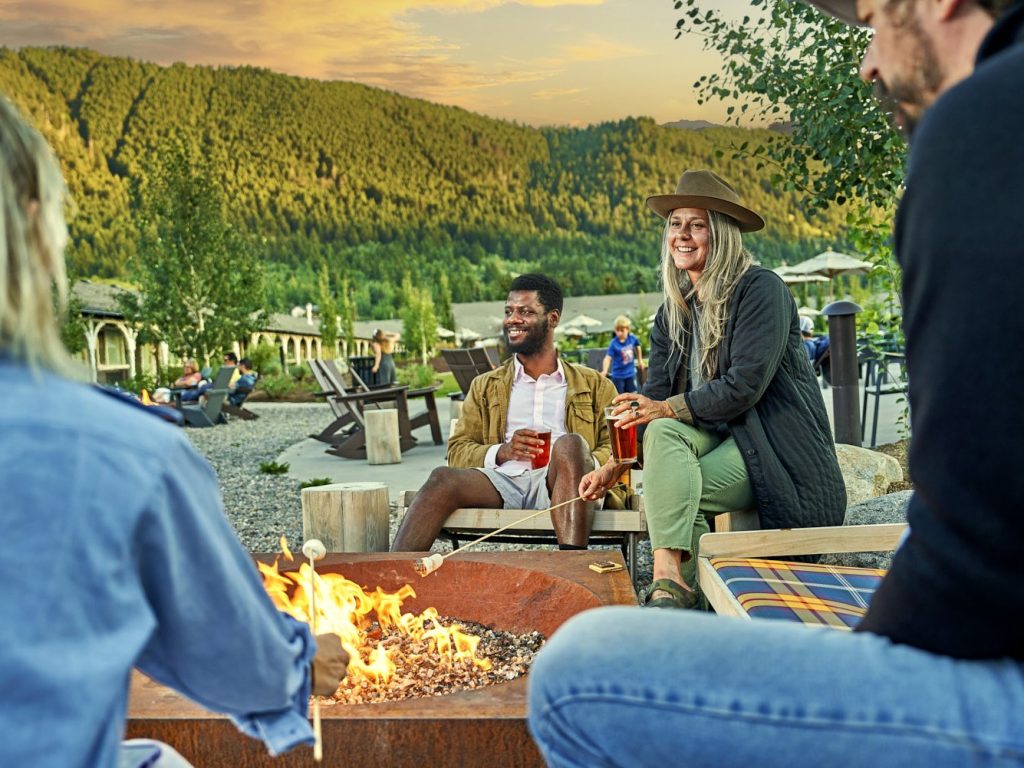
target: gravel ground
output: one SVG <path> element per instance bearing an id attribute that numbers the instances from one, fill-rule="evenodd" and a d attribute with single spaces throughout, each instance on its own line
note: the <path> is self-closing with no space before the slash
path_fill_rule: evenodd
<path id="1" fill-rule="evenodd" d="M 264 474 L 260 470 L 260 463 L 273 461 L 287 448 L 303 440 L 321 428 L 329 411 L 324 404 L 280 404 L 258 403 L 250 408 L 261 417 L 251 421 L 232 419 L 226 424 L 206 429 L 187 429 L 186 433 L 217 473 L 224 499 L 226 513 L 245 547 L 252 552 L 278 552 L 280 535 L 285 535 L 292 546 L 301 541 L 300 481 L 287 475 Z M 652 565 L 649 541 L 642 541 L 638 549 L 638 584 L 645 585 L 650 582 Z M 482 550 L 550 549 L 547 545 L 492 544 L 485 542 L 477 547 Z M 391 509 L 391 536 L 393 540 L 398 524 L 397 509 Z M 451 551 L 447 541 L 438 541 L 433 548 L 439 552 Z"/>
<path id="2" fill-rule="evenodd" d="M 260 463 L 274 461 L 283 450 L 322 428 L 327 407 L 319 404 L 293 404 L 283 405 L 258 404 L 251 409 L 261 417 L 251 421 L 232 419 L 226 424 L 204 429 L 187 429 L 186 433 L 200 453 L 204 455 L 218 475 L 227 515 L 245 547 L 252 552 L 278 552 L 280 535 L 285 535 L 293 546 L 301 540 L 300 482 L 293 477 L 261 473 Z"/>

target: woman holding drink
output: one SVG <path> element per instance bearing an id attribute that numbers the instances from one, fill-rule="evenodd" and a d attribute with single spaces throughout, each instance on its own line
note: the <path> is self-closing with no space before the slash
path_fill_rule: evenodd
<path id="1" fill-rule="evenodd" d="M 654 558 L 653 582 L 645 597 L 645 606 L 693 609 L 700 603 L 696 588 L 696 554 L 700 536 L 709 530 L 707 516 L 756 507 L 762 528 L 784 528 L 842 524 L 845 515 L 846 495 L 821 394 L 801 341 L 796 306 L 785 284 L 772 271 L 755 266 L 742 244 L 741 233 L 763 229 L 764 219 L 743 205 L 733 187 L 711 171 L 686 171 L 673 194 L 648 197 L 648 206 L 666 221 L 662 247 L 663 301 L 652 328 L 648 375 L 642 394 L 621 394 L 614 399 L 617 430 L 644 428 L 642 453 L 646 513 Z M 613 460 L 582 478 L 579 491 L 587 498 L 599 498 L 618 478 L 624 466 Z"/>

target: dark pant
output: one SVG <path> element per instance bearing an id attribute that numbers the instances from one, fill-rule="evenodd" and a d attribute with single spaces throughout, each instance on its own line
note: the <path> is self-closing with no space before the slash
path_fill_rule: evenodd
<path id="1" fill-rule="evenodd" d="M 635 379 L 635 376 L 630 376 L 626 377 L 612 377 L 611 379 L 618 393 L 635 392 L 637 391 Z"/>

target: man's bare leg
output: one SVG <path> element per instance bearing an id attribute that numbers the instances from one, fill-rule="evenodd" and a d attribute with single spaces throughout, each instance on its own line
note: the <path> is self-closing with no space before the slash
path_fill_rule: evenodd
<path id="1" fill-rule="evenodd" d="M 430 549 L 451 513 L 456 509 L 465 507 L 484 508 L 500 508 L 504 505 L 501 496 L 487 477 L 476 469 L 457 469 L 446 467 L 439 467 L 434 469 L 408 509 L 391 547 L 391 551 L 426 551 Z"/>
<path id="2" fill-rule="evenodd" d="M 547 477 L 547 483 L 552 505 L 567 501 L 579 495 L 579 484 L 584 474 L 594 468 L 589 447 L 579 435 L 570 433 L 558 438 L 552 447 Z M 594 503 L 578 501 L 550 513 L 558 544 L 587 548 L 594 515 Z"/>

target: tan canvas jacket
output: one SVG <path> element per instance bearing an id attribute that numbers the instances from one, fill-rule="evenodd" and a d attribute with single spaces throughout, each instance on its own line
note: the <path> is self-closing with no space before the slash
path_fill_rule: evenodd
<path id="1" fill-rule="evenodd" d="M 449 466 L 457 468 L 482 467 L 489 447 L 504 443 L 507 411 L 510 399 L 514 366 L 511 358 L 496 370 L 477 376 L 472 382 L 455 429 L 449 440 L 447 458 Z M 565 421 L 566 431 L 580 435 L 590 447 L 597 464 L 603 464 L 611 455 L 610 437 L 603 413 L 604 407 L 611 404 L 617 393 L 611 381 L 592 369 L 573 364 L 563 359 L 562 364 L 567 383 Z M 623 508 L 624 495 L 620 490 L 608 494 L 606 506 L 610 508 Z"/>

